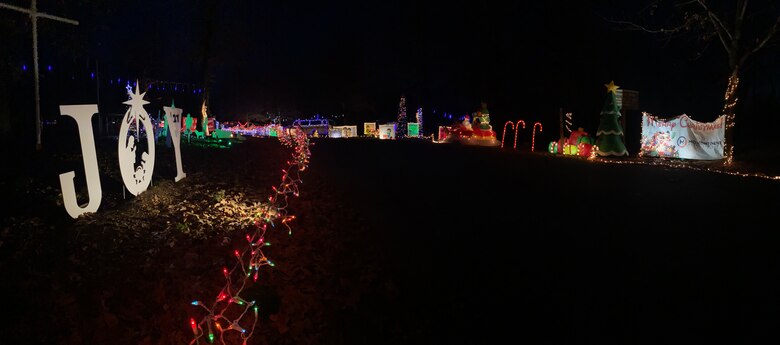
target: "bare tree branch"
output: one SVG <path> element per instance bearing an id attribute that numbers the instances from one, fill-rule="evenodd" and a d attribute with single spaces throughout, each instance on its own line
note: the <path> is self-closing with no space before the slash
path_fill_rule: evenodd
<path id="1" fill-rule="evenodd" d="M 777 19 L 769 30 L 764 38 L 752 49 L 744 54 L 740 59 L 740 65 L 742 65 L 746 59 L 757 51 L 764 47 L 780 30 L 780 15 Z"/>
<path id="2" fill-rule="evenodd" d="M 684 21 L 677 26 L 666 28 L 651 28 L 629 21 L 608 19 L 599 15 L 603 20 L 617 25 L 624 30 L 633 30 L 662 35 L 667 43 L 673 38 L 693 28 L 697 27 L 703 30 L 701 36 L 709 45 L 711 37 L 717 35 L 729 58 L 729 64 L 732 69 L 744 65 L 745 61 L 758 51 L 764 48 L 775 38 L 780 35 L 780 15 L 775 21 L 767 33 L 762 37 L 755 40 L 755 46 L 747 48 L 742 36 L 746 18 L 749 0 L 739 0 L 735 1 L 734 23 L 724 22 L 721 18 L 722 14 L 717 14 L 708 5 L 708 0 L 678 0 L 675 5 L 678 10 L 687 12 Z M 661 2 L 656 1 L 643 8 L 640 12 L 644 12 Z M 685 11 L 685 6 L 694 5 L 699 8 L 691 12 Z"/>
<path id="3" fill-rule="evenodd" d="M 615 24 L 626 26 L 630 30 L 643 31 L 648 33 L 659 34 L 672 34 L 681 31 L 686 28 L 687 24 L 685 23 L 680 25 L 676 27 L 670 28 L 650 29 L 635 23 L 627 21 L 616 20 L 612 20 L 602 17 L 602 19 L 608 22 Z"/>
<path id="4" fill-rule="evenodd" d="M 697 0 L 697 3 L 706 11 L 708 16 L 718 31 L 719 35 L 723 35 L 727 36 L 729 42 L 733 40 L 732 34 L 715 13 L 711 11 L 707 5 L 705 4 L 704 0 Z M 724 45 L 728 50 L 728 45 L 725 43 L 726 41 L 725 37 L 720 37 Z"/>
<path id="5" fill-rule="evenodd" d="M 643 13 L 655 7 L 662 1 L 660 0 L 656 0 L 654 1 L 649 3 L 644 7 L 640 9 L 638 13 L 642 14 Z M 651 16 L 653 11 L 651 10 Z"/>
<path id="6" fill-rule="evenodd" d="M 696 52 L 696 57 L 693 59 L 691 60 L 696 60 L 701 58 L 703 55 L 704 51 L 706 51 L 709 47 L 713 40 L 709 39 L 708 38 L 705 42 L 704 46 Z"/>
<path id="7" fill-rule="evenodd" d="M 681 7 L 680 8 L 691 4 L 696 3 L 699 1 L 697 0 L 690 0 L 688 1 L 679 3 L 674 6 L 679 7 Z"/>
<path id="8" fill-rule="evenodd" d="M 738 13 L 737 16 L 739 18 L 744 18 L 748 3 L 748 0 L 745 0 L 741 9 Z"/>

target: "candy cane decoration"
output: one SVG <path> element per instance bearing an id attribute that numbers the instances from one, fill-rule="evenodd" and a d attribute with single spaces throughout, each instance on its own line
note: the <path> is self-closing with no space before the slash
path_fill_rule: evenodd
<path id="1" fill-rule="evenodd" d="M 525 129 L 526 126 L 524 121 L 522 120 L 517 120 L 516 124 L 515 125 L 515 135 L 513 149 L 517 149 L 516 148 L 518 133 L 519 125 L 522 124 L 522 128 Z"/>
<path id="2" fill-rule="evenodd" d="M 501 147 L 503 150 L 504 144 L 505 135 L 506 133 L 507 125 L 511 125 L 513 128 L 514 130 L 514 124 L 511 122 L 513 121 L 507 121 L 504 126 L 502 136 Z"/>
<path id="3" fill-rule="evenodd" d="M 539 125 L 540 130 L 538 131 L 542 132 L 543 131 L 541 123 L 537 122 L 536 122 L 532 130 L 532 146 L 531 148 L 533 153 L 534 149 L 535 133 L 536 126 Z"/>

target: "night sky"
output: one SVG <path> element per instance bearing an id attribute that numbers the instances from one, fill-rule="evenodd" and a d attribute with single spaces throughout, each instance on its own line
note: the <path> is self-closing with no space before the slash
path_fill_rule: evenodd
<path id="1" fill-rule="evenodd" d="M 606 93 L 603 84 L 613 80 L 624 89 L 639 90 L 642 110 L 666 116 L 686 113 L 700 120 L 712 120 L 720 111 L 728 74 L 725 54 L 717 41 L 704 49 L 693 49 L 690 37 L 664 42 L 651 35 L 634 31 L 621 31 L 603 18 L 635 18 L 642 4 L 624 4 L 620 1 L 550 1 L 528 2 L 454 1 L 438 2 L 399 1 L 377 2 L 339 1 L 298 2 L 284 1 L 234 1 L 227 5 L 209 0 L 147 1 L 96 3 L 81 1 L 64 3 L 42 0 L 39 9 L 82 21 L 78 29 L 61 24 L 41 23 L 41 63 L 56 62 L 62 75 L 87 76 L 98 59 L 103 80 L 138 77 L 201 84 L 206 73 L 212 79 L 211 109 L 218 119 L 225 120 L 252 113 L 279 112 L 294 118 L 345 113 L 344 123 L 359 124 L 365 121 L 393 122 L 401 93 L 407 96 L 407 114 L 422 106 L 427 118 L 436 124 L 444 111 L 459 116 L 475 111 L 482 100 L 488 103 L 495 127 L 510 119 L 540 120 L 547 126 L 557 126 L 558 109 L 575 112 L 575 123 L 594 131 Z M 0 14 L 0 21 L 19 24 L 14 36 L 2 38 L 19 49 L 8 55 L 11 65 L 31 64 L 29 22 L 19 14 L 4 9 Z M 780 81 L 780 68 L 774 62 L 778 56 L 776 47 L 759 56 L 745 72 L 745 78 L 755 77 L 757 86 Z M 67 103 L 94 102 L 94 81 L 88 80 L 72 88 L 65 77 L 66 88 L 90 90 L 72 102 L 43 85 L 44 99 Z M 102 85 L 102 108 L 121 113 L 122 86 Z M 155 91 L 149 92 L 149 98 L 165 104 L 174 95 L 182 106 L 194 108 L 196 98 Z M 47 103 L 48 114 L 44 118 L 56 116 L 56 104 Z M 16 83 L 31 82 L 31 73 L 21 74 Z M 26 7 L 27 1 L 10 2 Z M 205 57 L 210 61 L 204 74 Z M 766 96 L 776 101 L 776 94 Z"/>

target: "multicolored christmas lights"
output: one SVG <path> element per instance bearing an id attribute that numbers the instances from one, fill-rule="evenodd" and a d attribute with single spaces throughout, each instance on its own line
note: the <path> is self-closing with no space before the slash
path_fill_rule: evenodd
<path id="1" fill-rule="evenodd" d="M 400 99 L 397 120 L 396 134 L 396 138 L 402 138 L 406 137 L 407 124 L 406 109 L 406 101 L 405 96 L 402 95 Z"/>
<path id="2" fill-rule="evenodd" d="M 254 219 L 254 230 L 246 234 L 247 245 L 240 249 L 234 249 L 233 253 L 237 261 L 231 268 L 223 267 L 222 274 L 227 282 L 211 303 L 197 300 L 190 303 L 201 308 L 207 312 L 198 322 L 196 318 L 190 318 L 189 323 L 194 336 L 189 344 L 213 343 L 218 340 L 220 344 L 226 344 L 226 335 L 233 331 L 246 344 L 253 334 L 258 320 L 258 306 L 255 301 L 248 301 L 241 297 L 242 292 L 251 285 L 257 282 L 259 270 L 263 267 L 276 265 L 263 253 L 263 248 L 270 246 L 267 236 L 269 231 L 280 228 L 291 235 L 292 229 L 289 224 L 296 216 L 287 214 L 288 198 L 292 196 L 299 196 L 300 174 L 308 166 L 310 155 L 309 140 L 303 130 L 297 127 L 289 134 L 283 131 L 278 138 L 284 146 L 293 149 L 292 159 L 287 161 L 287 168 L 282 170 L 282 180 L 278 186 L 272 186 L 273 191 L 265 204 L 258 209 Z"/>
<path id="3" fill-rule="evenodd" d="M 423 114 L 422 107 L 419 107 L 416 114 L 416 120 L 419 125 L 419 137 L 424 138 L 425 138 L 423 130 Z"/>

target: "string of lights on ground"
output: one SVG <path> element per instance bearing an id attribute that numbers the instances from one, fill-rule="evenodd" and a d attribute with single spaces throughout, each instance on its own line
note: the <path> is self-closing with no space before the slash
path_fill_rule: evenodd
<path id="1" fill-rule="evenodd" d="M 190 318 L 190 327 L 193 333 L 193 338 L 190 344 L 213 343 L 217 341 L 221 344 L 226 344 L 226 338 L 241 339 L 244 345 L 251 338 L 258 320 L 258 306 L 255 301 L 242 299 L 242 292 L 257 281 L 260 267 L 275 265 L 263 252 L 263 248 L 271 245 L 266 236 L 268 230 L 284 230 L 290 236 L 292 232 L 289 222 L 295 219 L 295 215 L 288 215 L 287 210 L 289 195 L 299 196 L 300 173 L 308 166 L 310 156 L 309 139 L 301 129 L 295 127 L 291 134 L 283 133 L 278 138 L 284 146 L 293 149 L 292 159 L 287 162 L 287 168 L 282 170 L 282 180 L 278 186 L 272 186 L 273 191 L 265 205 L 258 210 L 254 218 L 254 231 L 246 234 L 247 243 L 243 249 L 235 249 L 233 253 L 237 261 L 232 268 L 223 267 L 222 272 L 226 280 L 224 287 L 220 290 L 213 302 L 195 300 L 191 304 L 205 310 L 206 314 L 198 320 L 194 317 Z"/>
<path id="2" fill-rule="evenodd" d="M 589 160 L 602 163 L 611 164 L 624 164 L 647 165 L 663 166 L 681 169 L 688 169 L 698 171 L 704 171 L 742 177 L 752 177 L 780 181 L 780 175 L 768 175 L 764 173 L 741 172 L 724 166 L 710 166 L 706 167 L 696 166 L 692 163 L 683 161 L 674 161 L 665 159 L 653 158 L 632 160 L 628 160 L 601 158 L 589 158 Z M 727 166 L 731 164 L 733 163 L 727 163 Z M 716 163 L 720 165 L 724 163 Z"/>
<path id="3" fill-rule="evenodd" d="M 596 153 L 598 147 L 594 146 L 587 160 L 593 162 L 609 164 L 623 164 L 644 165 L 663 166 L 680 169 L 688 169 L 696 171 L 704 171 L 742 177 L 751 177 L 771 180 L 780 181 L 780 175 L 768 175 L 764 173 L 760 173 L 743 172 L 734 170 L 732 163 L 713 163 L 709 166 L 704 167 L 693 165 L 696 163 L 683 161 L 652 157 L 646 158 L 639 157 L 634 159 L 614 159 L 598 157 Z M 581 158 L 578 156 L 561 156 L 572 158 Z"/>

